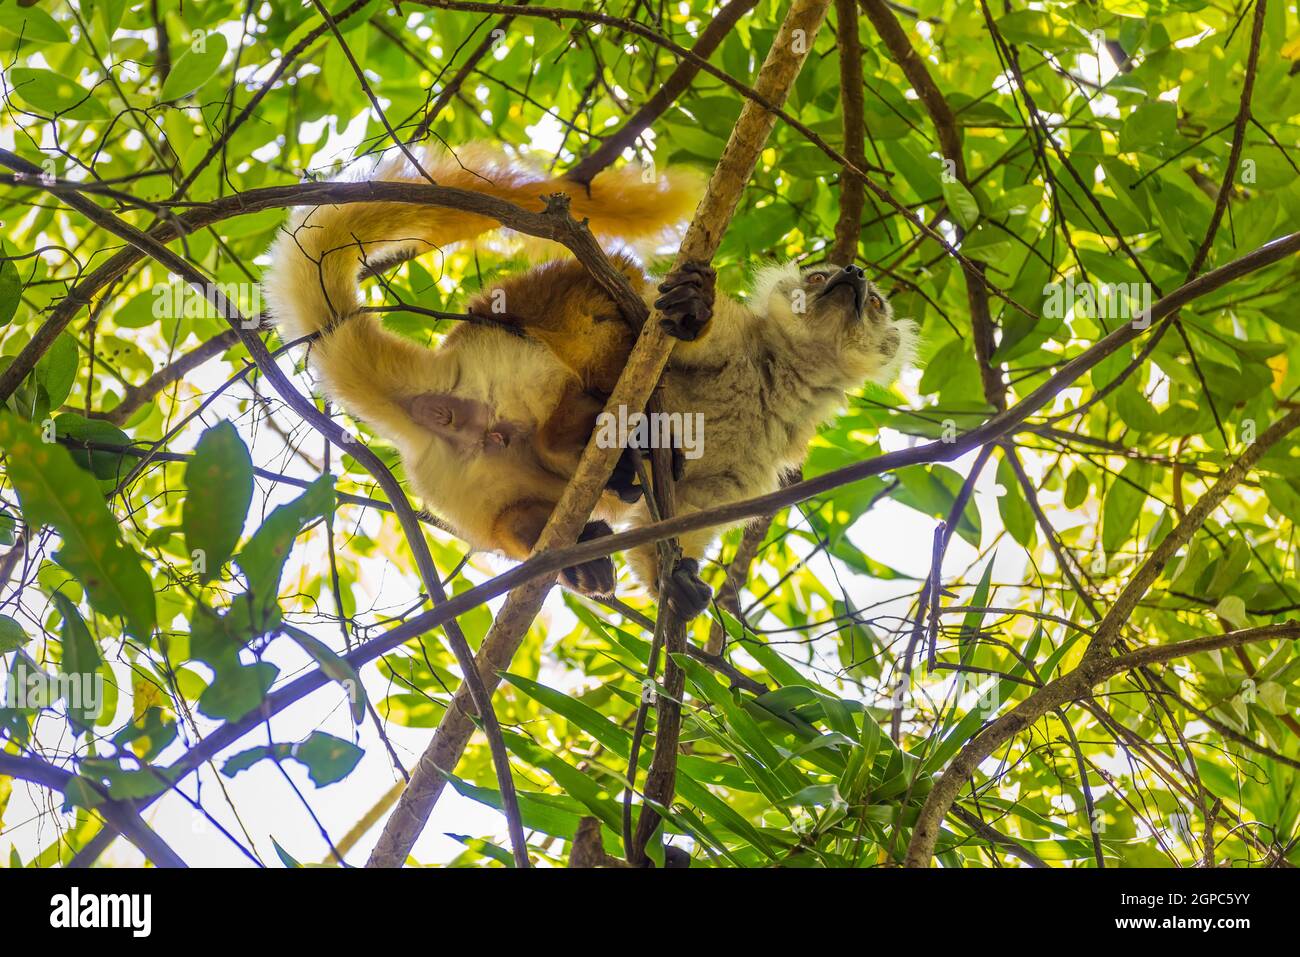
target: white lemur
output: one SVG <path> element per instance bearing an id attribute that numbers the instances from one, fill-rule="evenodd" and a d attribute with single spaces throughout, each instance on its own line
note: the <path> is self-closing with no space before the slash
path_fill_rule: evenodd
<path id="1" fill-rule="evenodd" d="M 467 312 L 492 322 L 460 324 L 433 350 L 390 332 L 362 304 L 357 286 L 363 266 L 402 251 L 419 252 L 480 236 L 497 226 L 483 217 L 441 207 L 381 202 L 297 209 L 274 244 L 264 286 L 270 311 L 286 340 L 319 333 L 309 352 L 326 393 L 396 444 L 416 492 L 471 545 L 521 560 L 528 557 L 575 466 L 637 335 L 620 317 L 613 302 L 575 260 L 551 261 L 500 282 L 472 299 Z M 760 270 L 746 302 L 715 295 L 712 269 L 695 263 L 654 285 L 628 255 L 612 259 L 637 292 L 660 309 L 666 331 L 679 339 L 660 385 L 663 412 L 704 415 L 703 455 L 684 461 L 675 495 L 682 514 L 776 490 L 782 472 L 801 463 L 816 429 L 843 405 L 846 392 L 868 379 L 887 380 L 911 352 L 913 324 L 895 320 L 885 298 L 857 267 L 773 265 Z M 420 165 L 437 182 L 502 198 L 538 210 L 546 193 L 569 192 L 574 216 L 587 219 L 596 236 L 623 242 L 658 236 L 688 216 L 695 202 L 694 178 L 669 175 L 647 184 L 633 168 L 606 171 L 589 188 L 543 176 L 489 148 L 471 146 L 445 158 L 424 155 Z M 668 600 L 682 615 L 693 616 L 706 607 L 712 592 L 698 577 L 698 562 L 716 532 L 699 530 L 681 539 L 683 557 L 669 581 Z M 581 536 L 585 540 L 611 532 L 609 522 L 639 524 L 650 521 L 624 460 Z M 564 570 L 561 581 L 578 592 L 605 596 L 614 592 L 615 568 L 607 556 Z M 403 156 L 378 164 L 371 180 L 426 182 Z M 639 580 L 658 586 L 656 552 L 648 545 L 627 556 Z"/>

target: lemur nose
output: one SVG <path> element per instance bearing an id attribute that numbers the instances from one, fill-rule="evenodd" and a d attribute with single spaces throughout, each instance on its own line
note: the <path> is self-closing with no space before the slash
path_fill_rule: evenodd
<path id="1" fill-rule="evenodd" d="M 855 265 L 851 264 L 845 267 L 845 272 L 858 277 L 863 277 L 865 274 L 863 269 Z"/>

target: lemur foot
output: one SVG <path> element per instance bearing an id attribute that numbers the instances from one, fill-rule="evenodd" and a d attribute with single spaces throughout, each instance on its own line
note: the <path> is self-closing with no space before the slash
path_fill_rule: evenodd
<path id="1" fill-rule="evenodd" d="M 558 576 L 564 586 L 583 595 L 604 597 L 613 595 L 615 588 L 615 568 L 612 559 L 607 555 L 563 569 Z M 578 539 L 579 543 L 612 534 L 612 528 L 604 521 L 593 521 L 586 524 Z"/>
<path id="2" fill-rule="evenodd" d="M 688 621 L 696 617 L 708 607 L 713 596 L 711 588 L 701 580 L 698 574 L 698 563 L 695 559 L 681 558 L 671 572 L 666 591 L 669 607 L 683 619 Z"/>
<path id="3" fill-rule="evenodd" d="M 715 292 L 716 272 L 705 263 L 692 262 L 667 275 L 658 288 L 662 295 L 655 302 L 655 308 L 664 313 L 661 326 L 667 334 L 684 341 L 693 341 L 700 336 L 712 315 Z"/>
<path id="4" fill-rule="evenodd" d="M 642 494 L 643 490 L 638 481 L 638 476 L 635 463 L 637 451 L 629 447 L 624 449 L 606 485 L 606 490 L 614 492 L 623 503 L 632 504 L 639 500 Z"/>
<path id="5" fill-rule="evenodd" d="M 664 865 L 665 869 L 686 869 L 690 867 L 691 861 L 690 853 L 681 848 L 670 846 L 664 847 Z"/>

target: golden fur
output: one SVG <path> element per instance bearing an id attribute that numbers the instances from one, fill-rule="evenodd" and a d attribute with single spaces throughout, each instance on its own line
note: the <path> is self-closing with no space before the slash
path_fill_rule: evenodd
<path id="1" fill-rule="evenodd" d="M 523 332 L 465 323 L 446 336 L 437 349 L 426 349 L 385 330 L 370 313 L 361 312 L 356 280 L 363 261 L 414 242 L 426 249 L 472 238 L 495 224 L 450 210 L 402 204 L 377 203 L 297 211 L 274 247 L 265 286 L 271 310 L 287 339 L 327 329 L 310 352 L 326 392 L 397 445 L 415 490 L 473 546 L 525 559 L 574 468 L 635 338 L 608 298 L 575 261 L 555 261 L 511 277 L 475 298 L 468 310 Z M 666 413 L 704 414 L 704 453 L 686 462 L 677 490 L 678 510 L 689 512 L 775 490 L 783 470 L 799 464 L 817 427 L 843 404 L 846 392 L 868 378 L 886 380 L 910 354 L 912 324 L 896 321 L 876 288 L 859 279 L 857 297 L 818 294 L 835 267 L 805 270 L 787 263 L 761 270 L 747 304 L 719 295 L 704 336 L 677 344 L 661 384 L 661 404 Z M 484 150 L 464 150 L 458 159 L 426 166 L 439 183 L 484 192 L 538 209 L 543 192 L 569 191 L 575 215 L 587 217 L 597 236 L 625 241 L 659 236 L 690 212 L 694 187 L 672 177 L 650 185 L 626 171 L 600 174 L 589 195 L 573 184 L 545 180 Z M 638 524 L 648 521 L 643 501 L 630 506 L 611 494 L 603 496 L 595 517 Z M 652 282 L 629 258 L 614 260 L 649 305 L 657 297 Z M 651 584 L 657 579 L 652 549 L 641 549 L 628 556 L 639 578 Z M 682 540 L 684 554 L 698 559 L 715 533 L 698 531 Z M 377 178 L 415 180 L 403 160 L 379 166 Z"/>

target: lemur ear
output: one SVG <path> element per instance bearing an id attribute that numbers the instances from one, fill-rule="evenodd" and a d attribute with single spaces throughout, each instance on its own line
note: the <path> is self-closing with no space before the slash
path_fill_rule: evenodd
<path id="1" fill-rule="evenodd" d="M 792 261 L 785 262 L 770 262 L 757 270 L 751 285 L 750 307 L 760 312 L 766 311 L 773 290 L 784 283 L 799 284 L 801 275 L 798 264 Z"/>

